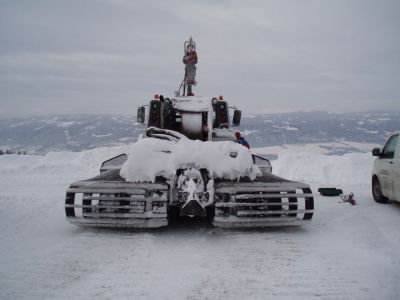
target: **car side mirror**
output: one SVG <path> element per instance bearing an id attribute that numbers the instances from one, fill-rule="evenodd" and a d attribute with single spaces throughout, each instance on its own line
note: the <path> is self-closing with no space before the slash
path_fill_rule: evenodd
<path id="1" fill-rule="evenodd" d="M 137 115 L 137 122 L 141 124 L 145 123 L 145 108 L 144 106 L 140 106 L 139 108 L 138 106 Z"/>
<path id="2" fill-rule="evenodd" d="M 239 110 L 234 110 L 234 112 L 232 124 L 234 126 L 238 126 L 240 125 L 241 117 L 241 111 Z"/>
<path id="3" fill-rule="evenodd" d="M 372 155 L 375 156 L 379 156 L 377 157 L 381 156 L 382 152 L 381 154 L 381 149 L 379 148 L 374 148 L 372 151 Z"/>

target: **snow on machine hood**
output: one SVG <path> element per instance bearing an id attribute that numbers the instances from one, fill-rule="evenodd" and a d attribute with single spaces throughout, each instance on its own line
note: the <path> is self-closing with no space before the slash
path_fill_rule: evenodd
<path id="1" fill-rule="evenodd" d="M 253 179 L 261 173 L 258 167 L 253 164 L 252 156 L 249 150 L 241 145 L 230 141 L 218 142 L 205 142 L 198 140 L 191 140 L 182 136 L 179 140 L 173 141 L 154 138 L 143 138 L 133 145 L 127 160 L 122 166 L 120 174 L 125 180 L 133 182 L 154 182 L 157 175 L 169 178 L 173 177 L 178 169 L 187 168 L 206 168 L 214 178 L 221 178 L 233 180 L 243 176 L 247 176 Z"/>

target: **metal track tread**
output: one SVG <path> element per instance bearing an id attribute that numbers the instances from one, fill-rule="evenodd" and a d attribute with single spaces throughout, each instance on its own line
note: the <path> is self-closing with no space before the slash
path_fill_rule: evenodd
<path id="1" fill-rule="evenodd" d="M 267 174 L 252 181 L 246 179 L 237 181 L 219 181 L 215 186 L 216 203 L 215 204 L 215 216 L 213 220 L 213 226 L 230 228 L 249 227 L 265 227 L 288 226 L 302 225 L 309 222 L 312 218 L 314 210 L 314 204 L 313 195 L 309 186 L 303 183 L 287 180 L 271 174 Z"/>
<path id="2" fill-rule="evenodd" d="M 98 219 L 90 219 L 79 217 L 67 217 L 67 220 L 73 224 L 81 226 L 102 227 L 130 228 L 144 229 L 147 228 L 157 228 L 161 227 L 168 226 L 168 218 L 148 219 L 111 219 L 113 218 L 108 219 L 104 218 Z"/>
<path id="3" fill-rule="evenodd" d="M 274 218 L 266 219 L 268 218 L 259 219 L 249 218 L 246 220 L 242 218 L 236 218 L 232 217 L 228 219 L 224 218 L 219 219 L 221 218 L 215 217 L 212 223 L 214 227 L 230 228 L 249 228 L 272 227 L 296 226 L 303 225 L 308 223 L 308 221 L 296 218 L 292 219 Z"/>
<path id="4" fill-rule="evenodd" d="M 151 183 L 135 183 L 116 181 L 96 181 L 86 180 L 73 183 L 66 193 L 65 210 L 68 221 L 79 226 L 109 227 L 130 228 L 156 228 L 168 225 L 167 208 L 167 204 L 169 192 L 169 186 L 163 182 Z M 109 172 L 108 177 L 113 172 Z"/>
<path id="5" fill-rule="evenodd" d="M 162 180 L 158 180 L 154 183 L 132 183 L 122 180 L 116 170 L 109 170 L 94 178 L 73 183 L 67 191 L 65 203 L 65 209 L 67 218 L 71 223 L 84 226 L 135 228 L 156 228 L 168 225 L 167 207 L 169 198 L 169 185 Z M 313 196 L 308 184 L 287 180 L 271 174 L 265 174 L 252 181 L 248 178 L 242 178 L 238 181 L 220 180 L 215 180 L 215 215 L 212 221 L 213 226 L 229 228 L 252 227 L 266 227 L 302 225 L 310 221 L 313 215 L 314 205 Z"/>

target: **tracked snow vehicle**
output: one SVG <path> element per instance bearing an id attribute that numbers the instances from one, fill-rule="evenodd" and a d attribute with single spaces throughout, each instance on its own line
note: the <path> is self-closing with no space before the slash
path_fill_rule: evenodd
<path id="1" fill-rule="evenodd" d="M 78 225 L 135 228 L 153 228 L 167 226 L 172 215 L 204 217 L 208 217 L 214 226 L 223 227 L 258 227 L 300 225 L 311 220 L 314 208 L 313 197 L 309 185 L 289 180 L 273 175 L 270 163 L 267 159 L 250 153 L 248 149 L 236 143 L 234 132 L 229 128 L 240 125 L 241 111 L 234 108 L 233 121 L 230 120 L 230 107 L 222 97 L 214 98 L 198 97 L 193 95 L 192 86 L 196 84 L 195 77 L 197 55 L 191 60 L 187 58 L 189 52 L 195 52 L 195 44 L 191 38 L 185 45 L 185 77 L 175 97 L 167 98 L 156 96 L 149 104 L 146 129 L 130 154 L 121 154 L 102 163 L 99 175 L 93 178 L 72 183 L 67 190 L 65 202 L 65 210 L 68 221 Z M 141 105 L 138 109 L 138 123 L 146 123 L 146 107 Z"/>

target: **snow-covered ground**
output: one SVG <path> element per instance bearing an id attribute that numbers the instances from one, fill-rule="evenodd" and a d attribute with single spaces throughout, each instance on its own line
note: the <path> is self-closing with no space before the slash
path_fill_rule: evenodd
<path id="1" fill-rule="evenodd" d="M 320 186 L 335 186 L 343 189 L 345 193 L 354 192 L 358 204 L 340 203 L 340 198 L 315 197 L 315 214 L 311 223 L 302 227 L 258 230 L 221 230 L 199 223 L 173 226 L 165 229 L 146 231 L 133 231 L 81 229 L 68 223 L 64 215 L 64 192 L 70 182 L 97 174 L 101 161 L 119 153 L 128 151 L 128 146 L 96 149 L 78 153 L 66 152 L 50 153 L 45 156 L 0 155 L 0 299 L 7 299 L 174 299 L 399 299 L 400 291 L 400 204 L 381 205 L 374 203 L 370 193 L 371 155 L 361 153 L 332 156 L 297 149 L 280 152 L 278 160 L 273 162 L 274 174 L 311 183 L 314 191 Z"/>

